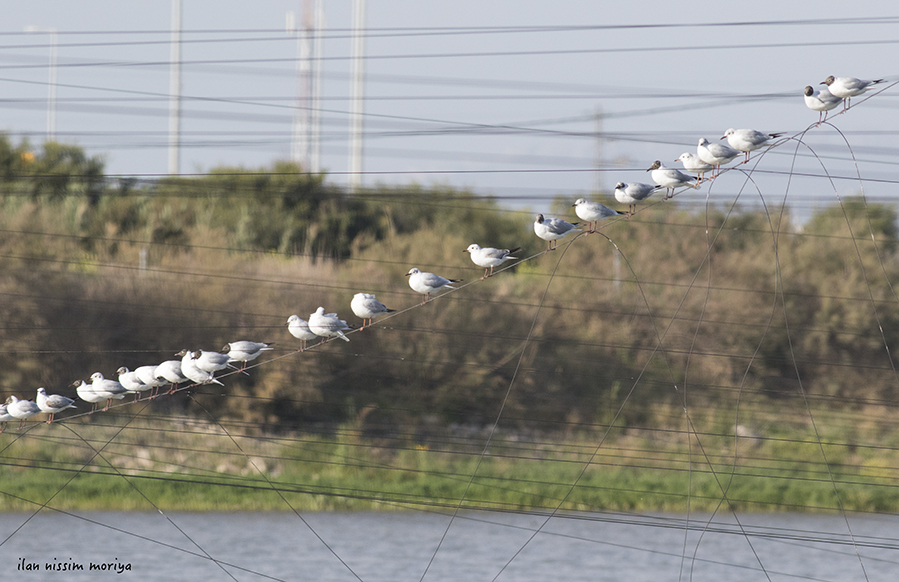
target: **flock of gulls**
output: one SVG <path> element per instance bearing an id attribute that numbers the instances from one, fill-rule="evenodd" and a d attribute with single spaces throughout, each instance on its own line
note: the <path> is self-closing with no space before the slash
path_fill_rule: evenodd
<path id="1" fill-rule="evenodd" d="M 242 340 L 228 343 L 218 352 L 183 349 L 175 355 L 181 358 L 131 369 L 120 367 L 116 373 L 118 380 L 107 379 L 101 372 L 94 372 L 88 380 L 78 380 L 72 384 L 80 400 L 92 404 L 92 413 L 104 401 L 104 412 L 113 402 L 133 393 L 136 402 L 145 391 L 151 399 L 157 397 L 162 387 L 168 385 L 168 394 L 174 393 L 179 384 L 222 384 L 214 374 L 228 368 L 245 373 L 247 364 L 272 348 L 269 343 Z M 712 172 L 710 179 L 717 177 L 721 167 L 743 155 L 743 163 L 749 162 L 750 153 L 766 146 L 772 146 L 783 133 L 764 133 L 751 129 L 728 129 L 720 139 L 727 141 L 727 145 L 700 138 L 695 155 L 687 152 L 676 158 L 692 176 L 656 161 L 647 170 L 655 184 L 617 182 L 613 193 L 619 203 L 628 205 L 628 213 L 615 210 L 600 203 L 579 199 L 573 205 L 576 215 L 589 226 L 587 233 L 594 233 L 599 221 L 619 215 L 630 217 L 639 203 L 664 188 L 667 200 L 681 187 L 698 188 L 708 172 Z M 810 85 L 804 89 L 806 107 L 819 112 L 818 126 L 826 120 L 828 113 L 843 102 L 843 112 L 849 109 L 849 100 L 886 81 L 830 76 L 819 84 L 828 86 L 817 91 Z M 47 413 L 47 423 L 53 422 L 55 414 L 76 406 L 75 399 L 55 394 L 49 396 L 43 386 L 37 389 L 35 401 L 22 400 L 13 395 L 0 405 L 0 433 L 10 421 L 18 418 L 20 430 L 31 416 Z M 333 313 L 325 313 L 323 306 L 318 308 L 306 321 L 294 314 L 287 319 L 287 328 L 290 334 L 300 341 L 300 351 L 306 350 L 308 340 L 321 338 L 322 342 L 337 338 L 349 342 L 345 332 L 355 329 Z M 581 232 L 580 224 L 538 214 L 533 226 L 536 235 L 547 242 L 547 251 L 555 250 L 557 242 L 572 232 Z M 476 265 L 485 269 L 482 280 L 494 274 L 494 268 L 519 257 L 512 256 L 521 248 L 510 249 L 484 248 L 472 243 L 465 251 Z M 429 301 L 431 294 L 446 289 L 456 289 L 450 285 L 461 281 L 412 268 L 406 275 L 411 288 L 422 295 L 422 305 Z M 369 293 L 356 293 L 350 305 L 354 314 L 363 320 L 360 330 L 372 325 L 375 318 L 394 312 Z"/>

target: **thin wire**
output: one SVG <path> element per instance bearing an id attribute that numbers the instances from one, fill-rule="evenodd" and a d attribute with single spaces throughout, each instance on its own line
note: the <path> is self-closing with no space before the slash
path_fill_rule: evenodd
<path id="1" fill-rule="evenodd" d="M 362 579 L 353 569 L 315 529 L 311 525 L 274 484 L 257 464 L 244 450 L 238 442 L 224 426 L 215 417 L 209 410 L 196 400 L 189 391 L 188 396 L 192 402 L 196 405 L 210 418 L 213 423 L 221 429 L 228 438 L 233 446 L 240 452 L 253 467 L 254 469 L 279 496 L 280 498 L 300 520 L 304 525 L 346 569 L 351 574 L 358 580 L 362 582 Z"/>
<path id="2" fill-rule="evenodd" d="M 817 442 L 819 445 L 820 447 L 821 443 L 821 440 L 819 435 L 817 438 Z M 835 487 L 835 482 L 833 477 L 831 474 L 831 482 Z M 808 401 L 806 401 L 807 406 L 808 405 Z M 690 434 L 696 434 L 695 432 L 693 433 Z M 853 236 L 853 241 L 854 239 L 854 234 Z M 694 426 L 694 431 L 695 431 L 695 427 Z M 794 362 L 795 364 L 795 360 L 794 358 Z M 826 461 L 825 464 L 827 465 Z M 798 374 L 798 369 L 797 372 Z M 829 470 L 829 465 L 828 468 Z"/>
<path id="3" fill-rule="evenodd" d="M 528 334 L 520 349 L 520 354 L 515 368 L 484 445 L 464 491 L 460 497 L 451 517 L 426 566 L 420 578 L 420 582 L 426 577 L 449 532 L 476 477 L 482 461 L 486 456 L 501 419 L 519 372 L 530 338 L 533 334 L 541 309 L 549 290 L 554 274 L 571 245 L 574 241 L 565 245 L 557 263 L 550 275 L 540 301 L 531 322 Z M 528 261 L 548 252 L 544 251 L 523 260 Z M 496 273 L 500 273 L 506 269 L 501 269 Z"/>

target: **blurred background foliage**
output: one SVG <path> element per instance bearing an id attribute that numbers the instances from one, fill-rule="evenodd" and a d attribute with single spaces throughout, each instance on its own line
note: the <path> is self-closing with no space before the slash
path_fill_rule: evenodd
<path id="1" fill-rule="evenodd" d="M 513 426 L 583 426 L 595 423 L 643 423 L 685 403 L 734 402 L 743 395 L 776 400 L 803 393 L 833 400 L 833 407 L 895 402 L 899 380 L 893 364 L 899 343 L 896 210 L 855 197 L 819 211 L 805 225 L 795 226 L 786 208 L 684 209 L 674 203 L 649 205 L 635 216 L 608 224 L 601 235 L 591 235 L 419 309 L 411 310 L 342 341 L 300 354 L 284 325 L 292 312 L 305 318 L 320 305 L 357 325 L 348 305 L 354 292 L 372 292 L 394 310 L 414 306 L 420 301 L 403 276 L 412 266 L 469 282 L 483 274 L 463 251 L 471 242 L 503 248 L 523 247 L 517 257 L 530 257 L 546 247 L 532 232 L 533 212 L 503 209 L 497 202 L 452 188 L 376 186 L 354 195 L 286 161 L 264 168 L 218 168 L 203 176 L 145 180 L 104 177 L 102 160 L 86 156 L 78 147 L 49 142 L 39 149 L 0 138 L 0 318 L 3 322 L 0 391 L 31 397 L 38 386 L 74 397 L 70 383 L 99 370 L 111 378 L 117 368 L 159 363 L 184 347 L 213 350 L 238 339 L 274 342 L 273 362 L 224 379 L 225 387 L 202 386 L 192 391 L 202 410 L 183 395 L 155 400 L 150 410 L 188 411 L 246 423 L 247 431 L 319 429 L 357 421 L 373 433 L 411 426 L 425 433 L 435 427 L 491 424 L 505 401 L 502 421 Z M 569 200 L 560 199 L 552 210 L 574 221 Z"/>

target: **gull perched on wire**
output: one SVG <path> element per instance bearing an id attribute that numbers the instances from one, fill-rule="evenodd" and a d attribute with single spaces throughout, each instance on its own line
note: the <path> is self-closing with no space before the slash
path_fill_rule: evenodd
<path id="1" fill-rule="evenodd" d="M 168 360 L 159 364 L 154 371 L 154 375 L 165 380 L 170 383 L 170 387 L 167 393 L 170 394 L 174 393 L 176 385 L 182 383 L 186 382 L 190 379 L 182 373 L 181 367 L 182 365 L 181 360 Z"/>
<path id="2" fill-rule="evenodd" d="M 363 324 L 360 329 L 366 328 L 366 319 L 369 327 L 373 324 L 373 319 L 396 310 L 388 308 L 376 298 L 374 294 L 366 293 L 356 293 L 351 301 L 351 308 L 355 315 L 363 319 Z"/>
<path id="3" fill-rule="evenodd" d="M 194 383 L 198 385 L 213 383 L 223 385 L 219 380 L 215 379 L 213 373 L 199 368 L 197 364 L 194 351 L 188 349 L 184 349 L 175 354 L 181 357 L 181 373 Z"/>
<path id="4" fill-rule="evenodd" d="M 7 402 L 7 413 L 16 418 L 20 419 L 19 430 L 23 427 L 26 419 L 42 412 L 39 406 L 34 401 L 26 400 L 20 400 L 15 396 L 10 396 Z"/>
<path id="5" fill-rule="evenodd" d="M 195 350 L 193 359 L 195 364 L 200 370 L 212 373 L 229 367 L 230 356 L 217 352 L 213 351 Z"/>
<path id="6" fill-rule="evenodd" d="M 835 77 L 831 75 L 819 84 L 826 84 L 830 93 L 836 97 L 844 100 L 844 111 L 849 108 L 851 97 L 863 94 L 877 84 L 885 82 L 885 79 L 869 80 L 864 80 L 852 77 Z"/>
<path id="7" fill-rule="evenodd" d="M 680 161 L 686 170 L 693 173 L 698 174 L 697 184 L 703 181 L 705 173 L 714 169 L 715 167 L 702 161 L 698 156 L 688 152 L 685 152 L 673 161 Z"/>
<path id="8" fill-rule="evenodd" d="M 259 357 L 263 351 L 272 350 L 269 343 L 242 340 L 227 344 L 219 351 L 229 356 L 229 362 L 233 362 L 238 361 L 243 363 L 239 369 L 242 372 L 246 367 L 247 363 Z"/>
<path id="9" fill-rule="evenodd" d="M 493 275 L 494 267 L 502 265 L 507 260 L 518 258 L 510 255 L 522 249 L 519 247 L 512 249 L 500 249 L 489 247 L 483 248 L 474 243 L 462 252 L 469 252 L 472 262 L 479 266 L 485 268 L 485 273 L 481 280 Z"/>
<path id="10" fill-rule="evenodd" d="M 123 400 L 128 391 L 122 384 L 114 380 L 104 378 L 103 374 L 99 372 L 95 372 L 91 377 L 91 387 L 94 393 L 100 395 L 104 395 L 107 401 L 104 411 L 108 409 L 113 399 Z"/>
<path id="11" fill-rule="evenodd" d="M 9 421 L 14 419 L 15 417 L 8 413 L 7 408 L 7 404 L 5 403 L 0 405 L 0 433 L 2 433 L 6 428 Z M 10 401 L 7 399 L 7 403 Z"/>
<path id="12" fill-rule="evenodd" d="M 319 337 L 309 329 L 309 325 L 307 321 L 294 314 L 289 317 L 287 321 L 288 330 L 290 334 L 301 341 L 301 345 L 300 352 L 306 349 L 307 341 Z"/>
<path id="13" fill-rule="evenodd" d="M 150 397 L 155 398 L 158 388 L 166 383 L 167 381 L 164 377 L 160 377 L 156 373 L 158 366 L 154 365 L 147 365 L 145 366 L 140 366 L 134 371 L 142 383 L 152 388 Z"/>
<path id="14" fill-rule="evenodd" d="M 339 319 L 336 313 L 325 313 L 324 308 L 319 306 L 315 312 L 309 315 L 309 329 L 316 335 L 323 338 L 337 337 L 347 342 L 350 341 L 343 332 L 353 329 L 343 320 Z"/>
<path id="15" fill-rule="evenodd" d="M 47 424 L 51 423 L 56 413 L 68 408 L 76 408 L 73 399 L 60 395 L 47 395 L 46 391 L 44 387 L 37 388 L 36 402 L 41 411 L 49 414 Z"/>
<path id="16" fill-rule="evenodd" d="M 608 218 L 621 215 L 625 215 L 627 213 L 612 209 L 598 202 L 588 201 L 582 198 L 580 198 L 571 206 L 575 208 L 576 215 L 583 220 L 591 223 L 591 227 L 588 233 L 595 233 L 598 221 Z"/>
<path id="17" fill-rule="evenodd" d="M 636 204 L 644 200 L 663 187 L 660 185 L 653 185 L 635 182 L 631 183 L 618 182 L 615 187 L 614 195 L 618 203 L 627 204 L 629 209 L 625 216 L 629 217 L 634 214 L 636 208 Z"/>
<path id="18" fill-rule="evenodd" d="M 750 152 L 754 151 L 763 147 L 784 134 L 784 132 L 766 134 L 753 129 L 738 129 L 728 128 L 720 139 L 727 139 L 728 144 L 733 148 L 740 151 L 745 152 L 745 158 L 743 164 L 749 161 Z"/>
<path id="19" fill-rule="evenodd" d="M 416 268 L 412 268 L 406 275 L 409 279 L 409 284 L 412 289 L 425 296 L 421 303 L 423 306 L 430 298 L 430 294 L 444 288 L 451 289 L 456 289 L 449 284 L 463 281 L 460 279 L 450 279 L 428 272 L 423 272 Z"/>
<path id="20" fill-rule="evenodd" d="M 713 178 L 720 172 L 720 166 L 728 163 L 740 156 L 742 152 L 727 145 L 723 144 L 710 142 L 705 138 L 700 138 L 697 147 L 697 155 L 702 161 L 715 167 L 715 174 Z"/>
<path id="21" fill-rule="evenodd" d="M 81 380 L 77 380 L 71 385 L 76 388 L 76 390 L 78 397 L 86 402 L 93 404 L 91 411 L 92 412 L 96 411 L 98 403 L 107 399 L 105 395 L 94 391 L 92 385 Z"/>
<path id="22" fill-rule="evenodd" d="M 556 249 L 556 241 L 563 238 L 568 234 L 572 232 L 580 232 L 582 229 L 576 228 L 580 223 L 570 223 L 558 218 L 544 218 L 543 214 L 537 214 L 534 224 L 534 230 L 536 235 L 540 238 L 547 241 L 548 245 L 547 250 L 551 251 Z"/>
<path id="23" fill-rule="evenodd" d="M 806 86 L 804 90 L 804 100 L 807 107 L 815 111 L 819 111 L 819 120 L 816 126 L 818 126 L 826 120 L 827 116 L 827 112 L 835 108 L 841 103 L 842 99 L 831 94 L 829 90 L 825 88 L 816 91 L 812 86 Z M 822 114 L 825 116 L 822 121 Z"/>
<path id="24" fill-rule="evenodd" d="M 118 368 L 117 373 L 119 383 L 123 386 L 130 392 L 134 393 L 135 397 L 134 400 L 137 401 L 141 392 L 152 389 L 152 385 L 144 383 L 136 371 L 131 371 L 125 366 Z"/>
<path id="25" fill-rule="evenodd" d="M 694 178 L 687 175 L 675 168 L 671 168 L 664 166 L 658 159 L 646 170 L 651 172 L 652 179 L 660 186 L 666 188 L 666 200 L 672 197 L 675 189 L 679 187 L 686 186 L 694 188 L 698 188 L 698 182 L 694 182 Z"/>

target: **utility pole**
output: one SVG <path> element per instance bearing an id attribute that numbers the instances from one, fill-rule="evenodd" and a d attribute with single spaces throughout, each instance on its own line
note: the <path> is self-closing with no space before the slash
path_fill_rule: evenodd
<path id="1" fill-rule="evenodd" d="M 311 45 L 308 30 L 308 3 L 301 1 L 299 26 L 296 21 L 296 13 L 290 11 L 287 15 L 287 33 L 297 37 L 297 57 L 296 62 L 297 84 L 297 99 L 293 119 L 293 125 L 291 147 L 291 161 L 308 169 L 309 135 L 309 112 L 310 66 Z"/>
<path id="2" fill-rule="evenodd" d="M 362 174 L 362 161 L 363 145 L 362 141 L 363 123 L 364 75 L 364 40 L 365 0 L 353 0 L 353 18 L 352 73 L 352 103 L 350 121 L 350 143 L 349 184 L 352 191 L 358 190 L 361 186 Z"/>
<path id="3" fill-rule="evenodd" d="M 323 51 L 323 40 L 325 25 L 325 17 L 323 5 L 323 0 L 315 0 L 314 17 L 314 35 L 312 69 L 312 98 L 311 103 L 310 134 L 311 149 L 310 154 L 310 171 L 314 173 L 320 173 L 321 167 L 321 74 Z"/>
<path id="4" fill-rule="evenodd" d="M 172 0 L 171 27 L 170 68 L 169 130 L 168 171 L 169 175 L 176 175 L 180 173 L 180 137 L 181 103 L 181 25 L 182 15 L 181 0 Z"/>
<path id="5" fill-rule="evenodd" d="M 47 125 L 46 130 L 46 141 L 54 141 L 56 130 L 56 110 L 58 79 L 58 67 L 57 63 L 58 47 L 57 30 L 54 28 L 49 28 L 43 29 L 36 26 L 27 26 L 24 32 L 35 33 L 44 33 L 49 34 L 50 42 L 48 92 L 46 121 Z"/>
<path id="6" fill-rule="evenodd" d="M 291 160 L 304 167 L 307 171 L 316 172 L 320 170 L 320 61 L 322 46 L 323 10 L 321 0 L 307 0 L 302 0 L 301 5 L 301 17 L 299 26 L 296 21 L 296 15 L 293 11 L 287 12 L 287 33 L 297 35 L 297 57 L 296 68 L 298 81 L 296 109 L 294 115 L 291 148 Z"/>
<path id="7" fill-rule="evenodd" d="M 596 170 L 595 175 L 594 188 L 597 193 L 601 192 L 604 184 L 603 175 L 604 157 L 603 144 L 604 140 L 603 125 L 603 115 L 601 107 L 597 106 L 594 112 L 595 140 L 595 164 Z"/>

